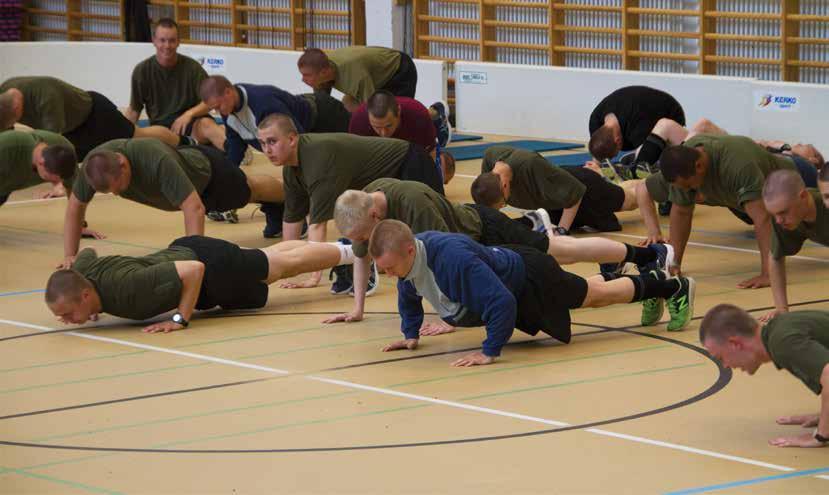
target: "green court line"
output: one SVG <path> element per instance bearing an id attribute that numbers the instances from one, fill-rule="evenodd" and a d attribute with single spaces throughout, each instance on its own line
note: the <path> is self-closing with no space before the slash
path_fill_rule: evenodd
<path id="1" fill-rule="evenodd" d="M 0 369 L 0 374 L 4 373 L 8 373 L 57 366 L 72 364 L 89 362 L 93 361 L 113 358 L 147 353 L 151 351 L 143 350 L 135 351 L 112 354 L 98 356 L 94 357 L 50 362 L 11 368 Z"/>
<path id="2" fill-rule="evenodd" d="M 124 246 L 150 250 L 160 250 L 165 248 L 135 244 L 127 242 L 110 240 L 111 239 L 101 239 L 93 241 L 96 243 L 103 243 L 115 245 L 120 245 Z M 34 229 L 30 229 L 0 224 L 0 228 L 44 235 L 57 236 L 62 237 L 62 234 L 60 234 L 48 231 Z M 81 246 L 81 248 L 86 247 L 92 247 L 90 246 Z"/>
<path id="3" fill-rule="evenodd" d="M 0 472 L 0 474 L 5 473 L 12 473 L 27 477 L 43 480 L 70 487 L 87 491 L 93 493 L 97 493 L 109 495 L 122 495 L 122 492 L 115 491 L 82 483 L 63 479 L 38 473 L 29 472 L 24 469 L 4 468 L 4 471 Z"/>

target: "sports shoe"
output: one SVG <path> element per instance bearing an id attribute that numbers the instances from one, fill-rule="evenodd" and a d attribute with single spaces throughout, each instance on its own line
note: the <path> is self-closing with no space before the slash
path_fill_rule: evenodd
<path id="1" fill-rule="evenodd" d="M 693 278 L 679 277 L 680 288 L 676 293 L 667 300 L 667 304 L 670 317 L 670 321 L 667 327 L 667 331 L 679 331 L 685 328 L 690 322 L 693 316 L 693 306 L 695 294 L 695 282 Z"/>
<path id="2" fill-rule="evenodd" d="M 674 249 L 672 245 L 663 243 L 655 243 L 650 245 L 647 247 L 656 253 L 656 261 L 637 267 L 640 273 L 647 273 L 653 270 L 657 270 L 662 272 L 665 274 L 665 278 L 670 278 L 671 276 L 669 269 L 674 263 Z"/>
<path id="3" fill-rule="evenodd" d="M 379 285 L 379 273 L 375 263 L 372 261 L 370 265 L 370 269 L 368 282 L 366 296 L 372 295 L 377 289 Z M 351 297 L 355 297 L 353 285 L 348 293 Z"/>
<path id="4" fill-rule="evenodd" d="M 244 156 L 240 164 L 240 166 L 246 166 L 252 163 L 254 156 L 252 150 L 250 146 L 249 145 L 246 149 Z"/>
<path id="5" fill-rule="evenodd" d="M 263 231 L 263 237 L 268 238 L 277 238 L 282 236 L 282 217 L 284 209 L 284 205 L 280 203 L 262 203 L 260 209 L 265 214 L 266 220 L 266 225 Z"/>
<path id="6" fill-rule="evenodd" d="M 430 106 L 430 108 L 434 109 L 437 115 L 433 120 L 437 133 L 437 137 L 440 148 L 444 148 L 451 142 L 452 132 L 452 127 L 448 120 L 449 108 L 443 101 L 437 101 Z"/>
<path id="7" fill-rule="evenodd" d="M 334 281 L 330 289 L 331 294 L 338 295 L 349 293 L 353 288 L 353 265 L 339 265 L 334 267 L 333 267 L 329 273 L 329 281 L 334 280 Z"/>
<path id="8" fill-rule="evenodd" d="M 621 262 L 617 263 L 599 263 L 600 272 L 603 274 L 610 274 L 618 277 L 619 276 L 632 272 L 635 267 L 634 263 L 628 262 Z"/>
<path id="9" fill-rule="evenodd" d="M 660 298 L 643 299 L 642 303 L 641 326 L 649 326 L 657 324 L 661 319 L 664 313 L 665 305 L 664 299 Z"/>
<path id="10" fill-rule="evenodd" d="M 546 233 L 550 230 L 554 229 L 556 227 L 551 222 L 548 213 L 542 208 L 535 210 L 531 210 L 524 213 L 523 216 L 529 219 L 532 223 L 532 230 L 541 233 Z"/>
<path id="11" fill-rule="evenodd" d="M 223 216 L 222 212 L 216 211 L 210 211 L 206 213 L 206 215 L 209 219 L 214 221 L 221 222 L 225 221 L 224 214 Z"/>
<path id="12" fill-rule="evenodd" d="M 228 222 L 229 223 L 239 223 L 239 218 L 237 212 L 235 209 L 233 210 L 226 211 L 221 213 L 223 220 Z"/>

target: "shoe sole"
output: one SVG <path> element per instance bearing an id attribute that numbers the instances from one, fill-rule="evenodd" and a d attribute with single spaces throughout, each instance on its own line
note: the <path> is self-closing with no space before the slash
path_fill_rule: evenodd
<path id="1" fill-rule="evenodd" d="M 658 324 L 662 319 L 664 315 L 665 309 L 665 303 L 664 299 L 659 299 L 660 309 L 658 318 L 657 318 L 651 323 L 645 323 L 644 321 L 640 320 L 641 325 L 644 326 L 653 326 Z"/>
<path id="2" fill-rule="evenodd" d="M 668 331 L 677 332 L 685 329 L 690 323 L 693 319 L 694 312 L 695 290 L 695 280 L 691 277 L 687 278 L 689 286 L 688 289 L 688 317 L 686 321 L 678 328 L 673 328 L 675 329 L 668 328 Z"/>
<path id="3" fill-rule="evenodd" d="M 670 272 L 670 267 L 673 265 L 675 257 L 675 253 L 674 249 L 671 244 L 666 243 L 662 245 L 664 245 L 667 251 L 665 261 L 665 265 L 662 269 L 668 279 L 672 276 Z"/>

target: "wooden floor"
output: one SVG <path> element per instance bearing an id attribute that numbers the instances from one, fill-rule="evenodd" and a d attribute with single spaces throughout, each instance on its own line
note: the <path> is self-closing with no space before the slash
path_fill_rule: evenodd
<path id="1" fill-rule="evenodd" d="M 766 365 L 756 376 L 733 375 L 719 368 L 697 346 L 698 319 L 685 332 L 668 334 L 664 326 L 638 328 L 640 305 L 575 311 L 574 342 L 567 346 L 517 333 L 495 366 L 454 369 L 448 364 L 461 353 L 479 347 L 483 329 L 463 329 L 453 334 L 423 339 L 415 352 L 381 353 L 382 345 L 400 337 L 393 279 L 384 276 L 379 291 L 368 300 L 365 322 L 331 326 L 320 323 L 326 315 L 350 309 L 352 298 L 329 295 L 327 285 L 311 290 L 272 289 L 268 306 L 258 313 L 202 315 L 188 330 L 167 335 L 143 335 L 138 324 L 106 316 L 96 327 L 51 334 L 46 331 L 65 328 L 54 320 L 42 301 L 45 280 L 62 257 L 63 200 L 31 201 L 35 190 L 17 192 L 0 211 L 0 479 L 1 493 L 699 493 L 715 490 L 724 493 L 828 493 L 829 478 L 805 471 L 829 466 L 829 450 L 786 450 L 767 446 L 767 439 L 793 430 L 773 423 L 777 415 L 818 411 L 818 399 L 790 375 Z M 725 210 L 700 207 L 684 267 L 697 281 L 696 316 L 724 300 L 763 312 L 772 302 L 769 290 L 736 290 L 735 283 L 758 272 L 759 262 L 750 230 Z M 108 234 L 107 240 L 82 242 L 105 254 L 141 255 L 164 247 L 183 232 L 183 217 L 101 195 L 87 209 L 91 226 Z M 790 299 L 805 308 L 828 308 L 824 280 L 829 272 L 827 249 L 811 245 L 789 263 Z M 264 218 L 247 207 L 237 226 L 207 222 L 207 233 L 253 248 L 268 244 L 261 236 Z M 479 161 L 462 162 L 447 195 L 454 200 L 468 200 L 470 180 L 479 170 Z M 625 232 L 612 238 L 635 243 L 644 231 L 636 213 L 622 215 Z M 279 173 L 260 154 L 247 172 Z M 570 267 L 584 276 L 597 271 L 592 263 Z M 332 223 L 329 238 L 337 237 Z"/>

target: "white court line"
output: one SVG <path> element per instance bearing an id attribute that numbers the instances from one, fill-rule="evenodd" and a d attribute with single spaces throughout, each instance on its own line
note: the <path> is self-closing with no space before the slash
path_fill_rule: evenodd
<path id="1" fill-rule="evenodd" d="M 690 241 L 686 244 L 695 246 L 726 250 L 740 252 L 759 254 L 759 250 L 742 248 L 713 244 L 694 242 Z M 786 256 L 786 258 L 791 258 L 825 263 L 829 263 L 829 259 L 812 257 L 799 255 L 794 255 L 792 256 Z M 605 232 L 604 235 L 640 239 L 646 239 L 646 236 L 612 233 Z"/>
<path id="2" fill-rule="evenodd" d="M 324 377 L 297 374 L 298 377 L 319 382 L 409 399 L 461 409 L 558 427 L 570 426 L 568 423 L 468 404 L 440 399 Z M 742 457 L 637 436 L 613 432 L 601 429 L 591 428 L 582 431 L 605 436 L 725 460 L 732 461 L 779 471 L 792 472 L 793 468 Z M 267 372 L 284 376 L 292 374 L 288 371 L 200 354 L 193 353 L 117 339 L 74 332 L 67 332 L 61 335 L 68 335 L 125 346 L 171 354 L 215 363 Z M 48 327 L 10 320 L 0 319 L 0 323 L 43 331 L 55 330 Z"/>
<path id="3" fill-rule="evenodd" d="M 470 178 L 475 179 L 473 178 L 477 178 L 477 176 L 473 175 L 459 174 L 455 174 L 454 177 Z"/>

